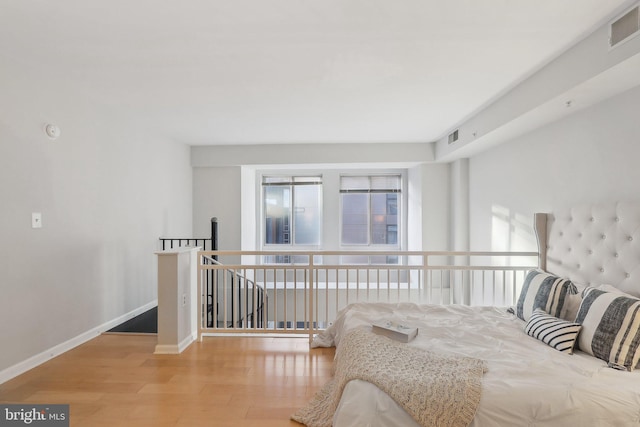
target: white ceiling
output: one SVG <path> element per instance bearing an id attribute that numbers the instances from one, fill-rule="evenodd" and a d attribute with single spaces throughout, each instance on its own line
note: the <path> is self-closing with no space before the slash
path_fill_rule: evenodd
<path id="1" fill-rule="evenodd" d="M 469 115 L 481 108 L 609 19 L 630 3 L 625 0 L 186 0 L 112 0 L 108 1 L 68 0 L 0 0 L 0 34 L 1 86 L 21 79 L 48 87 L 45 96 L 103 105 L 175 140 L 192 145 L 223 144 L 378 142 L 427 142 L 436 140 Z"/>

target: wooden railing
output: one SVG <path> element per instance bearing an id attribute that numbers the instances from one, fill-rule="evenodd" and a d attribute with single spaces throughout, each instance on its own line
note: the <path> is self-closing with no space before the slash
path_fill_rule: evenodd
<path id="1" fill-rule="evenodd" d="M 420 252 L 324 251 L 304 252 L 258 251 L 200 251 L 198 265 L 200 293 L 199 336 L 228 333 L 307 334 L 311 336 L 331 324 L 341 309 L 354 302 L 408 302 L 434 304 L 453 304 L 510 306 L 516 302 L 526 271 L 538 266 L 538 254 L 534 252 L 446 252 L 442 251 Z"/>

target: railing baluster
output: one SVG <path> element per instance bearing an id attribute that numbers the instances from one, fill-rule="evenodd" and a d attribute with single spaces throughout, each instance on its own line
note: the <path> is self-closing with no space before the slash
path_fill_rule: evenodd
<path id="1" fill-rule="evenodd" d="M 332 266 L 332 274 L 334 278 L 335 283 L 336 295 L 336 307 L 338 307 L 342 304 L 339 301 L 338 294 L 342 292 L 346 292 L 346 287 L 344 291 L 342 291 L 342 290 L 344 286 L 340 279 L 340 272 L 338 268 L 334 266 L 333 268 Z M 345 293 L 345 297 L 346 299 L 346 295 Z"/>
<path id="2" fill-rule="evenodd" d="M 207 326 L 213 327 L 217 327 L 219 309 L 218 302 L 218 278 L 216 270 L 207 270 L 207 277 L 211 276 L 212 282 L 211 284 L 212 288 L 211 313 L 211 324 L 209 325 L 208 315 L 209 311 L 209 306 L 208 291 L 207 294 L 206 302 L 207 306 Z"/>
<path id="3" fill-rule="evenodd" d="M 305 319 L 308 322 L 303 322 L 303 324 L 307 323 L 306 326 L 309 331 L 313 331 L 317 325 L 317 322 L 314 323 L 314 318 L 313 313 L 317 312 L 313 306 L 315 302 L 314 295 L 314 285 L 315 281 L 313 279 L 315 269 L 313 259 L 313 255 L 307 257 L 307 265 L 310 267 L 304 269 L 302 274 L 305 278 L 305 283 L 309 282 L 309 297 L 308 301 L 309 308 L 305 303 Z M 310 332 L 309 337 L 309 342 L 311 342 L 312 335 Z M 308 288 L 305 286 L 305 290 Z"/>
<path id="4" fill-rule="evenodd" d="M 503 270 L 502 273 L 502 298 L 501 305 L 505 305 L 506 297 L 506 285 L 507 287 L 506 278 L 506 271 Z"/>
<path id="5" fill-rule="evenodd" d="M 328 278 L 329 280 L 329 274 L 328 269 L 324 268 L 325 284 L 325 295 L 324 299 L 325 311 L 324 324 L 326 325 L 328 324 L 329 314 L 329 283 Z"/>
<path id="6" fill-rule="evenodd" d="M 228 302 L 227 293 L 227 289 L 228 285 L 227 278 L 227 274 L 223 271 L 222 275 L 223 281 L 222 289 L 223 291 L 223 329 L 227 329 L 228 325 L 227 318 L 227 300 Z"/>
<path id="7" fill-rule="evenodd" d="M 342 264 L 330 265 L 331 257 L 338 254 L 338 259 L 347 254 L 342 252 L 310 252 L 290 254 L 265 251 L 201 251 L 199 284 L 202 300 L 200 304 L 202 332 L 254 332 L 308 334 L 327 327 L 335 318 L 336 313 L 352 302 L 380 301 L 398 302 L 411 301 L 446 304 L 461 303 L 474 305 L 490 303 L 494 305 L 515 302 L 518 285 L 531 266 L 517 266 L 512 262 L 505 266 L 484 265 L 474 266 L 470 261 L 462 265 L 450 261 L 457 256 L 470 257 L 473 253 L 424 252 L 382 254 L 378 253 L 354 252 L 371 257 L 399 260 L 397 264 Z M 221 265 L 214 257 L 239 254 L 241 260 L 249 259 L 249 255 L 259 257 L 256 263 L 242 263 L 238 265 Z M 286 259 L 290 264 L 260 264 L 264 257 Z M 177 239 L 174 244 L 200 245 L 200 239 Z M 445 265 L 436 265 L 429 256 L 445 260 Z M 320 269 L 315 264 L 313 255 L 324 261 Z M 163 246 L 170 246 L 169 239 L 161 239 Z M 308 257 L 306 265 L 300 262 L 302 256 Z M 501 253 L 502 258 L 510 254 Z M 491 254 L 475 253 L 482 256 Z"/>
<path id="8" fill-rule="evenodd" d="M 492 304 L 494 304 L 496 300 L 496 274 L 495 269 L 492 273 L 492 284 L 493 282 L 494 286 L 492 286 Z"/>
<path id="9" fill-rule="evenodd" d="M 272 269 L 273 273 L 273 277 L 274 297 L 274 330 L 275 332 L 278 328 L 278 306 L 277 302 L 278 298 L 277 293 L 277 278 L 276 276 L 277 272 L 275 267 Z"/>
<path id="10" fill-rule="evenodd" d="M 449 304 L 453 304 L 454 299 L 453 290 L 452 278 L 454 271 L 452 270 L 448 270 L 448 278 L 449 300 Z"/>
<path id="11" fill-rule="evenodd" d="M 485 288 L 486 279 L 486 272 L 483 272 L 482 277 L 482 299 L 484 303 L 486 296 L 486 291 L 485 293 L 486 287 Z"/>
<path id="12" fill-rule="evenodd" d="M 367 269 L 366 272 L 366 299 L 369 300 L 370 296 L 370 269 Z"/>
<path id="13" fill-rule="evenodd" d="M 284 286 L 283 291 L 284 295 L 283 296 L 283 302 L 284 324 L 284 330 L 286 331 L 288 328 L 288 306 L 287 302 L 288 300 L 287 271 L 285 268 L 283 274 L 284 281 L 283 286 Z M 294 290 L 293 294 L 294 302 L 296 297 L 295 292 L 295 282 L 297 282 L 296 277 L 297 274 L 295 269 L 293 269 L 292 272 L 294 284 Z M 294 323 L 296 319 L 295 310 L 294 313 Z M 297 304 L 294 303 L 294 310 Z M 293 323 L 292 326 L 293 328 Z"/>

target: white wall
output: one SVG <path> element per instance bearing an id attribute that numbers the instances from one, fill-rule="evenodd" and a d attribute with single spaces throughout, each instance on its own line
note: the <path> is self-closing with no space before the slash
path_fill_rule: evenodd
<path id="1" fill-rule="evenodd" d="M 451 163 L 451 183 L 450 187 L 451 199 L 451 217 L 450 236 L 452 250 L 459 251 L 469 251 L 469 163 L 468 159 L 459 159 Z"/>
<path id="2" fill-rule="evenodd" d="M 208 220 L 213 216 L 219 218 L 219 249 L 224 250 L 244 250 L 259 249 L 255 232 L 259 232 L 256 199 L 257 195 L 255 182 L 261 168 L 252 166 L 214 166 L 210 167 L 195 167 L 193 177 L 194 194 L 193 207 L 194 229 L 198 235 L 207 235 Z M 441 250 L 449 248 L 449 164 L 424 163 L 406 168 L 408 180 L 406 188 L 408 213 L 409 231 L 405 232 L 404 243 L 412 250 Z M 339 218 L 336 211 L 339 207 L 339 195 L 325 192 L 323 196 L 325 225 L 323 231 L 323 249 L 338 250 L 339 246 L 338 240 Z M 340 171 L 349 171 L 347 163 L 333 169 L 325 168 L 318 169 L 316 164 L 308 164 L 306 170 L 324 174 L 327 184 L 337 188 Z M 362 163 L 354 164 L 355 171 L 372 172 L 382 165 L 376 163 L 370 168 L 364 168 Z M 399 172 L 398 164 L 390 163 L 388 167 Z M 295 170 L 299 173 L 303 170 L 298 163 Z M 215 163 L 224 163 L 225 160 L 218 157 Z M 227 162 L 239 161 L 235 157 Z"/>
<path id="3" fill-rule="evenodd" d="M 537 250 L 532 230 L 533 213 L 552 210 L 577 204 L 623 200 L 638 200 L 640 196 L 640 115 L 640 86 L 624 93 L 478 155 L 470 159 L 471 248 L 478 250 Z"/>
<path id="4" fill-rule="evenodd" d="M 388 143 L 371 144 L 291 144 L 216 146 L 192 146 L 191 151 L 191 163 L 194 169 L 194 204 L 193 208 L 194 230 L 197 234 L 207 233 L 206 228 L 211 216 L 219 217 L 220 250 L 247 250 L 256 249 L 257 215 L 255 176 L 258 171 L 268 169 L 314 170 L 318 171 L 343 169 L 373 170 L 383 168 L 404 169 L 408 171 L 408 203 L 412 210 L 408 213 L 409 223 L 414 225 L 409 232 L 410 239 L 409 248 L 416 250 L 422 249 L 425 241 L 425 249 L 447 249 L 449 240 L 448 234 L 449 196 L 449 168 L 447 164 L 434 164 L 433 143 L 392 144 Z M 323 240 L 327 247 L 337 248 L 338 215 L 333 215 L 336 219 L 324 229 Z M 331 198 L 325 193 L 325 216 L 332 214 L 338 207 L 337 198 Z M 327 174 L 327 178 L 337 183 L 337 175 Z"/>
<path id="5" fill-rule="evenodd" d="M 4 77 L 0 82 L 0 193 L 0 341 L 0 373 L 26 360 L 149 303 L 157 298 L 155 252 L 160 235 L 191 234 L 191 172 L 188 147 L 157 138 L 119 114 L 116 106 L 102 106 L 99 101 L 84 99 L 81 94 L 70 91 L 66 99 L 48 97 L 45 81 L 20 79 L 19 70 L 12 74 L 4 67 Z M 43 123 L 51 120 L 60 126 L 63 135 L 53 142 L 43 133 Z M 31 212 L 42 212 L 43 229 L 31 229 Z"/>
<path id="6" fill-rule="evenodd" d="M 312 164 L 319 165 L 331 165 L 358 164 L 369 166 L 375 163 L 406 163 L 416 164 L 422 162 L 429 162 L 434 160 L 434 143 L 375 143 L 371 144 L 349 143 L 342 144 L 287 144 L 241 145 L 192 146 L 192 166 L 200 167 L 245 166 L 283 165 L 287 167 Z"/>
<path id="7" fill-rule="evenodd" d="M 215 216 L 218 220 L 218 244 L 220 250 L 237 250 L 241 249 L 239 238 L 240 234 L 241 214 L 239 209 L 241 198 L 241 167 L 223 167 L 207 168 L 197 167 L 193 168 L 193 221 L 194 237 L 201 237 L 208 238 L 211 234 L 211 218 Z"/>
<path id="8" fill-rule="evenodd" d="M 421 250 L 427 251 L 450 250 L 450 240 L 449 231 L 451 222 L 450 173 L 450 168 L 449 164 L 425 164 L 421 166 L 421 180 L 419 188 L 421 192 L 422 212 L 422 235 Z"/>
<path id="9" fill-rule="evenodd" d="M 257 237 L 259 221 L 257 199 L 259 187 L 256 183 L 260 170 L 284 170 L 322 173 L 331 170 L 354 168 L 362 170 L 384 168 L 403 168 L 433 159 L 433 144 L 409 144 L 290 144 L 219 146 L 192 146 L 191 151 L 191 163 L 194 169 L 194 203 L 193 207 L 194 231 L 199 235 L 207 233 L 208 221 L 213 215 L 219 219 L 219 249 L 224 250 L 247 250 L 260 249 Z M 324 228 L 323 241 L 326 247 L 337 248 L 337 236 L 334 231 L 339 227 L 337 221 Z M 324 194 L 324 215 L 328 218 L 338 208 L 337 199 L 329 194 Z M 337 174 L 325 174 L 327 180 L 337 183 Z"/>

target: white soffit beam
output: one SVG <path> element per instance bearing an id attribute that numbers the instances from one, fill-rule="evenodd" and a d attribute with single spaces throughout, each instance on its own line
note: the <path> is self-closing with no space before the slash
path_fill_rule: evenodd
<path id="1" fill-rule="evenodd" d="M 438 161 L 452 161 L 459 158 L 469 157 L 555 121 L 640 85 L 640 53 L 623 62 L 561 94 L 547 102 L 538 106 L 488 133 L 474 139 L 452 152 L 437 158 Z"/>

